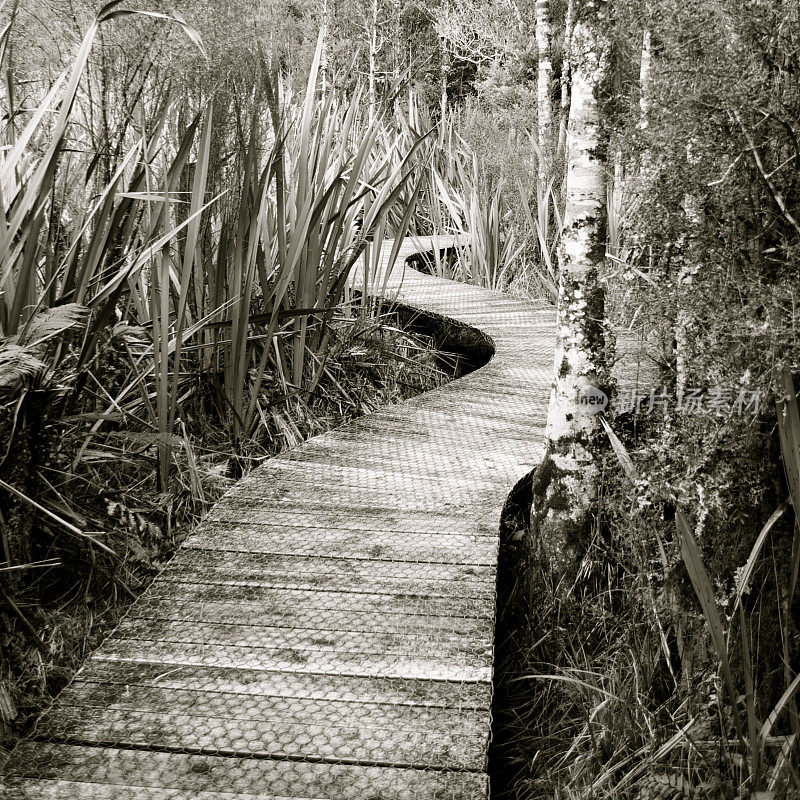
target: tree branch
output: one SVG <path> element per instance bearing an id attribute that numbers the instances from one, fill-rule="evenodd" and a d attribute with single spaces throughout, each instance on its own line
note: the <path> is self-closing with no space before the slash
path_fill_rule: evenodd
<path id="1" fill-rule="evenodd" d="M 788 209 L 784 199 L 771 179 L 771 174 L 767 173 L 757 148 L 750 133 L 742 121 L 741 117 L 737 111 L 729 112 L 729 113 L 739 126 L 746 139 L 755 164 L 760 174 L 771 194 L 776 204 L 785 218 L 800 235 L 800 225 Z"/>

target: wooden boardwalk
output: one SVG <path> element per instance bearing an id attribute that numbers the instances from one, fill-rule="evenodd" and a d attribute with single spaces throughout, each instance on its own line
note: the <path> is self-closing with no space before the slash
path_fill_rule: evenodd
<path id="1" fill-rule="evenodd" d="M 310 800 L 473 800 L 486 797 L 499 515 L 509 490 L 541 457 L 553 358 L 555 318 L 553 308 L 402 269 L 404 259 L 431 242 L 406 240 L 388 287 L 402 302 L 479 329 L 492 339 L 496 354 L 486 366 L 450 384 L 317 437 L 273 459 L 238 483 L 218 504 L 40 720 L 33 737 L 16 746 L 0 779 L 0 796 L 9 800 L 240 800 L 244 798 Z"/>

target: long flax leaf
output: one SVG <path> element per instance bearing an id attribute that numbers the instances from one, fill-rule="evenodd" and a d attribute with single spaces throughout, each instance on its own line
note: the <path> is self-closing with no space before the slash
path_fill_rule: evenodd
<path id="1" fill-rule="evenodd" d="M 153 242 L 149 243 L 130 265 L 122 267 L 111 279 L 106 282 L 92 298 L 89 304 L 93 306 L 99 305 L 102 301 L 110 297 L 114 291 L 120 287 L 123 282 L 136 275 L 163 246 L 191 223 L 195 216 L 201 214 L 227 193 L 228 189 L 225 189 L 205 204 L 195 213 L 170 230 L 163 234 Z"/>
<path id="2" fill-rule="evenodd" d="M 25 218 L 30 214 L 42 195 L 42 188 L 49 185 L 49 178 L 54 172 L 80 82 L 100 24 L 113 9 L 120 4 L 121 0 L 114 0 L 103 8 L 89 27 L 82 41 L 72 66 L 70 78 L 62 97 L 59 113 L 48 145 L 33 175 L 27 183 L 22 198 L 16 207 L 5 231 L 0 231 L 0 263 L 7 264 L 11 242 L 19 233 Z"/>
<path id="3" fill-rule="evenodd" d="M 792 374 L 788 368 L 784 368 L 781 376 L 785 398 L 776 398 L 776 406 L 782 459 L 792 504 L 795 512 L 795 521 L 790 570 L 789 589 L 789 600 L 794 596 L 800 565 L 800 414 Z"/>
<path id="4" fill-rule="evenodd" d="M 738 735 L 741 739 L 741 723 L 737 706 L 737 694 L 729 661 L 727 647 L 720 615 L 712 586 L 703 562 L 699 548 L 693 532 L 686 518 L 681 511 L 676 511 L 676 525 L 679 533 L 681 553 L 694 590 L 710 630 L 712 641 L 719 663 L 729 697 L 731 711 L 736 727 Z"/>
<path id="5" fill-rule="evenodd" d="M 184 246 L 175 329 L 174 365 L 168 428 L 172 431 L 177 409 L 177 400 L 181 358 L 182 335 L 184 327 L 192 273 L 195 266 L 202 214 L 198 213 L 205 197 L 209 165 L 213 109 L 213 102 L 207 106 L 203 128 L 200 135 L 200 142 L 193 180 L 192 193 L 189 214 L 192 221 L 188 227 Z"/>
<path id="6" fill-rule="evenodd" d="M 754 544 L 742 570 L 738 573 L 735 589 L 734 601 L 731 611 L 731 616 L 736 613 L 741 604 L 742 598 L 749 585 L 765 541 L 775 525 L 789 507 L 785 504 L 781 504 L 772 514 L 761 530 Z"/>
<path id="7" fill-rule="evenodd" d="M 749 771 L 751 782 L 750 786 L 752 791 L 758 791 L 760 779 L 760 750 L 758 738 L 758 722 L 755 709 L 755 695 L 751 651 L 748 631 L 743 608 L 739 605 L 740 631 L 742 658 L 742 666 L 745 682 L 745 702 L 747 721 L 747 732 L 749 748 L 750 764 Z"/>

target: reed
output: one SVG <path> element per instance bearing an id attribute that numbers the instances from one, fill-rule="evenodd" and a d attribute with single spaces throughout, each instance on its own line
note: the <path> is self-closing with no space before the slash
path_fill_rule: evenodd
<path id="1" fill-rule="evenodd" d="M 120 412 L 146 423 L 157 438 L 159 486 L 169 487 L 177 425 L 202 375 L 216 375 L 225 426 L 234 442 L 253 436 L 265 414 L 262 395 L 266 375 L 277 376 L 286 399 L 313 394 L 327 359 L 331 321 L 340 314 L 350 271 L 371 243 L 390 235 L 400 240 L 408 229 L 420 191 L 419 173 L 424 139 L 407 124 L 361 120 L 359 97 L 324 96 L 317 90 L 321 39 L 301 104 L 285 101 L 280 73 L 265 60 L 259 83 L 252 88 L 252 108 L 238 114 L 234 128 L 210 99 L 194 110 L 153 85 L 142 90 L 133 112 L 136 131 L 126 118 L 113 138 L 126 144 L 103 186 L 90 164 L 83 179 L 71 151 L 81 150 L 87 118 L 76 104 L 97 30 L 126 13 L 112 3 L 104 7 L 86 34 L 70 70 L 56 80 L 0 162 L 4 229 L 0 241 L 0 332 L 12 338 L 44 309 L 74 303 L 88 311 L 79 360 L 81 367 L 91 363 L 109 326 L 120 319 L 147 337 L 103 413 Z M 215 162 L 224 143 L 239 144 L 237 169 L 225 174 Z M 201 50 L 200 38 L 178 15 L 171 17 Z M 61 348 L 48 353 L 51 372 L 68 350 Z M 66 204 L 79 212 L 70 225 L 63 218 Z M 26 355 L 17 352 L 14 370 L 20 370 Z M 28 372 L 40 370 L 38 361 L 28 358 Z M 3 381 L 14 381 L 8 366 Z M 10 363 L 7 349 L 0 365 Z"/>

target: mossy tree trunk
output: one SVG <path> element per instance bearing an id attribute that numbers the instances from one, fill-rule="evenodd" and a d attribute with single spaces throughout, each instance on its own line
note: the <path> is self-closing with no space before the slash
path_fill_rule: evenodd
<path id="1" fill-rule="evenodd" d="M 558 305 L 558 334 L 553 385 L 548 413 L 546 457 L 534 476 L 534 503 L 531 517 L 533 544 L 556 573 L 562 574 L 576 568 L 591 531 L 597 494 L 598 469 L 597 456 L 599 418 L 579 402 L 594 388 L 607 389 L 604 294 L 598 271 L 605 257 L 606 170 L 601 158 L 600 108 L 597 94 L 605 73 L 604 19 L 601 8 L 593 7 L 576 22 L 572 38 L 571 64 L 572 68 L 571 104 L 567 140 L 567 177 L 565 227 L 559 247 L 560 277 Z"/>
<path id="2" fill-rule="evenodd" d="M 675 393 L 678 398 L 683 396 L 690 382 L 689 369 L 689 357 L 691 346 L 691 316 L 688 300 L 691 294 L 691 285 L 694 276 L 702 267 L 701 239 L 705 225 L 705 216 L 702 197 L 697 193 L 692 192 L 684 194 L 683 207 L 686 220 L 686 230 L 681 242 L 683 246 L 683 263 L 677 277 L 677 284 L 675 292 L 676 311 L 674 340 L 675 344 Z"/>
<path id="3" fill-rule="evenodd" d="M 369 59 L 368 82 L 369 121 L 372 126 L 377 115 L 377 91 L 376 87 L 377 75 L 377 62 L 378 54 L 383 45 L 379 31 L 379 13 L 378 0 L 371 0 L 368 19 L 365 26 L 367 30 Z"/>
<path id="4" fill-rule="evenodd" d="M 329 41 L 330 37 L 331 21 L 331 0 L 323 0 L 321 11 L 321 35 L 323 42 L 320 58 L 320 71 L 322 91 L 323 98 L 326 96 L 331 82 L 330 65 L 330 45 Z"/>
<path id="5" fill-rule="evenodd" d="M 640 94 L 639 99 L 640 119 L 639 126 L 643 129 L 648 126 L 650 110 L 652 106 L 651 87 L 652 49 L 652 38 L 649 26 L 643 30 L 641 53 L 639 82 Z"/>

